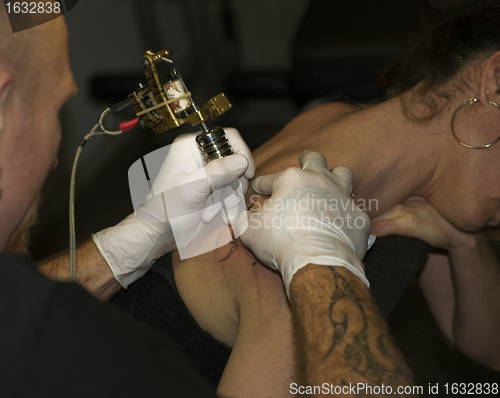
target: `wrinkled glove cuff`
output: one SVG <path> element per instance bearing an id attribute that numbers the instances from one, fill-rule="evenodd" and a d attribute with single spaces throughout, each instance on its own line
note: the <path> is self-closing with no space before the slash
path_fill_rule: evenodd
<path id="1" fill-rule="evenodd" d="M 344 243 L 337 242 L 337 247 L 329 253 L 324 253 L 320 255 L 315 254 L 298 256 L 300 259 L 297 263 L 289 267 L 281 267 L 283 279 L 288 297 L 290 298 L 289 293 L 289 288 L 293 277 L 298 270 L 309 264 L 313 264 L 329 266 L 341 266 L 347 269 L 356 276 L 361 279 L 369 290 L 370 284 L 367 278 L 366 278 L 362 263 L 352 248 Z"/>
<path id="2" fill-rule="evenodd" d="M 165 254 L 175 249 L 175 241 L 169 223 L 163 223 L 145 222 L 139 220 L 132 214 L 116 226 L 105 229 L 97 233 L 92 235 L 95 244 L 102 256 L 108 264 L 116 280 L 125 288 L 145 274 L 156 260 Z"/>

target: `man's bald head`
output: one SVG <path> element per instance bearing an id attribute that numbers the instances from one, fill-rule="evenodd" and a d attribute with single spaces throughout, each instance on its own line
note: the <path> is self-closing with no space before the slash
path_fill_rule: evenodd
<path id="1" fill-rule="evenodd" d="M 0 69 L 13 73 L 19 65 L 18 60 L 22 58 L 22 55 L 28 52 L 33 38 L 33 34 L 29 29 L 18 33 L 13 33 L 11 27 L 5 8 L 0 6 Z"/>
<path id="2" fill-rule="evenodd" d="M 15 83 L 21 85 L 29 84 L 32 91 L 38 89 L 36 75 L 31 75 L 32 79 L 26 79 L 26 73 L 35 73 L 36 65 L 40 63 L 40 57 L 51 57 L 51 51 L 49 51 L 48 44 L 55 39 L 64 40 L 66 46 L 66 37 L 67 33 L 64 19 L 60 17 L 55 20 L 45 23 L 43 19 L 43 14 L 32 14 L 33 24 L 42 23 L 32 28 L 13 33 L 9 19 L 5 7 L 0 7 L 0 70 L 8 72 L 13 75 Z M 27 18 L 26 14 L 11 14 L 10 18 Z M 17 80 L 18 76 L 24 77 Z"/>
<path id="3" fill-rule="evenodd" d="M 67 51 L 67 34 L 64 18 L 59 18 L 23 31 L 12 33 L 5 9 L 0 6 L 0 192 L 0 250 L 4 248 L 7 242 L 26 215 L 42 185 L 55 160 L 60 139 L 59 113 L 64 104 L 75 92 L 74 80 L 70 70 Z"/>

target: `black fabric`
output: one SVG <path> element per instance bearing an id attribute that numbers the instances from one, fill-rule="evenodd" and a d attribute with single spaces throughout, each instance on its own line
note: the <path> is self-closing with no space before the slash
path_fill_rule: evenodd
<path id="1" fill-rule="evenodd" d="M 402 52 L 404 43 L 418 28 L 421 0 L 385 0 L 382 7 L 380 2 L 369 0 L 310 0 L 302 20 L 296 30 L 291 49 L 292 69 L 290 80 L 294 99 L 300 104 L 315 98 L 355 85 L 370 85 L 376 83 L 381 73 L 392 58 Z"/>
<path id="2" fill-rule="evenodd" d="M 171 261 L 171 254 L 167 254 L 157 261 L 151 269 L 140 279 L 123 291 L 120 292 L 110 301 L 128 315 L 146 322 L 172 339 L 178 346 L 188 360 L 206 377 L 216 386 L 219 382 L 230 355 L 231 348 L 213 337 L 199 326 L 185 305 L 176 288 Z"/>
<path id="3" fill-rule="evenodd" d="M 138 322 L 132 322 L 108 304 L 97 301 L 77 284 L 51 281 L 39 274 L 30 262 L 14 257 L 1 254 L 0 259 L 0 317 L 2 323 L 0 329 L 0 397 L 184 397 L 215 397 L 213 387 L 184 358 L 172 342 L 157 332 Z"/>
<path id="4" fill-rule="evenodd" d="M 395 312 L 409 285 L 426 261 L 430 251 L 430 246 L 426 243 L 418 239 L 401 236 L 393 235 L 385 237 L 378 238 L 373 246 L 365 257 L 366 275 L 371 284 L 370 289 L 376 303 L 384 317 L 390 322 Z"/>

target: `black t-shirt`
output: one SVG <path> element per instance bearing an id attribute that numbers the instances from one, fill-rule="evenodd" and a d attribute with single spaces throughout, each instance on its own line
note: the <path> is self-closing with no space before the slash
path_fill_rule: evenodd
<path id="1" fill-rule="evenodd" d="M 170 340 L 145 325 L 129 319 L 106 303 L 99 302 L 77 284 L 51 281 L 39 274 L 30 262 L 11 256 L 0 254 L 0 397 L 215 397 L 213 387 L 189 364 Z"/>
<path id="2" fill-rule="evenodd" d="M 201 328 L 184 303 L 177 289 L 173 272 L 171 257 L 170 253 L 160 258 L 144 276 L 132 284 L 127 289 L 123 289 L 112 298 L 111 303 L 131 317 L 135 318 L 148 324 L 172 340 L 185 356 L 188 361 L 196 368 L 216 387 L 219 383 L 231 353 L 232 348 L 218 340 Z"/>

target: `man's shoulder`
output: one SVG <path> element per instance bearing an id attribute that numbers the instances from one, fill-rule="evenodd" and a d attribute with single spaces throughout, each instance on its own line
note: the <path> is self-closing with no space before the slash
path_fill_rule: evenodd
<path id="1" fill-rule="evenodd" d="M 0 253 L 0 294 L 2 295 L 8 292 L 16 292 L 23 285 L 38 285 L 44 289 L 50 289 L 55 283 L 40 274 L 36 269 L 34 264 L 30 260 L 12 255 L 3 253 Z"/>
<path id="2" fill-rule="evenodd" d="M 5 320 L 8 319 L 0 330 L 0 336 L 8 334 L 11 332 L 15 334 L 15 330 L 28 330 L 24 327 L 33 326 L 31 324 L 42 315 L 52 292 L 55 287 L 61 283 L 50 280 L 39 273 L 32 262 L 26 259 L 2 253 L 0 255 L 0 317 Z"/>
<path id="3" fill-rule="evenodd" d="M 40 313 L 46 301 L 55 287 L 61 283 L 49 279 L 39 273 L 36 269 L 34 264 L 29 260 L 11 255 L 0 253 L 0 316 L 8 313 L 12 311 L 27 311 L 23 315 L 23 319 L 33 317 Z"/>
<path id="4" fill-rule="evenodd" d="M 0 254 L 0 318 L 2 322 L 0 329 L 0 351 L 2 355 L 0 362 L 0 396 L 65 396 L 78 397 L 101 396 L 164 396 L 169 393 L 176 397 L 211 396 L 211 388 L 187 362 L 177 347 L 169 340 L 141 323 L 133 322 L 106 303 L 99 302 L 80 286 L 74 283 L 66 283 L 49 280 L 39 273 L 30 261 Z"/>
<path id="5" fill-rule="evenodd" d="M 0 316 L 2 320 L 2 326 L 0 330 L 0 337 L 2 348 L 2 361 L 0 361 L 0 371 L 4 376 L 0 387 L 0 391 L 9 391 L 9 384 L 13 382 L 12 387 L 17 383 L 20 371 L 26 367 L 26 361 L 29 357 L 32 345 L 44 314 L 50 292 L 55 283 L 42 276 L 34 267 L 33 263 L 25 259 L 1 253 L 0 258 Z"/>

